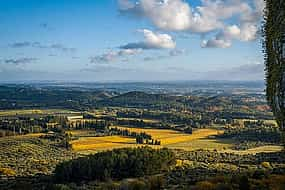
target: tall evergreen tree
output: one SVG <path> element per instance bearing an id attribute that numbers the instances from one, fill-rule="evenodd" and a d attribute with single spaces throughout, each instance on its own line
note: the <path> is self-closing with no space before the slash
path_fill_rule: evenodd
<path id="1" fill-rule="evenodd" d="M 279 125 L 285 131 L 285 0 L 266 0 L 265 20 L 264 29 L 264 52 L 265 56 L 266 76 L 266 81 L 267 85 L 266 92 L 268 101 L 273 111 Z"/>

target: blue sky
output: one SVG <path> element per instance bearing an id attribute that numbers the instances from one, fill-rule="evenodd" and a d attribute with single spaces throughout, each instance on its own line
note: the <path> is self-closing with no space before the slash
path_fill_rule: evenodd
<path id="1" fill-rule="evenodd" d="M 258 29 L 262 15 L 260 15 L 261 0 L 206 0 L 202 1 L 194 0 L 185 1 L 180 0 L 53 0 L 0 0 L 0 81 L 25 80 L 59 80 L 88 81 L 105 81 L 128 80 L 132 81 L 157 80 L 195 80 L 199 79 L 228 80 L 263 80 L 263 62 L 260 39 Z"/>

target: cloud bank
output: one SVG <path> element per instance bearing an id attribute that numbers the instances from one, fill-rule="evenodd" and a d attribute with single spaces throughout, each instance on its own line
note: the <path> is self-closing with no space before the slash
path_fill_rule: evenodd
<path id="1" fill-rule="evenodd" d="M 232 40 L 249 41 L 255 40 L 258 35 L 258 25 L 262 17 L 265 4 L 263 0 L 201 0 L 201 6 L 194 7 L 185 1 L 181 0 L 119 0 L 119 10 L 122 15 L 126 15 L 138 18 L 144 18 L 150 21 L 153 25 L 159 29 L 167 31 L 174 31 L 178 32 L 180 31 L 199 34 L 205 36 L 205 34 L 214 33 L 218 34 L 202 42 L 202 47 L 216 47 L 225 48 L 231 46 Z M 234 20 L 235 24 L 227 24 L 233 22 Z"/>

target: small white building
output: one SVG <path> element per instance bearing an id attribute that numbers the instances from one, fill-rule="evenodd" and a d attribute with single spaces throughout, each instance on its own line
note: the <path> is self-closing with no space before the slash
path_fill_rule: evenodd
<path id="1" fill-rule="evenodd" d="M 67 116 L 67 120 L 70 121 L 75 120 L 79 120 L 83 119 L 83 115 L 80 115 L 76 116 Z"/>

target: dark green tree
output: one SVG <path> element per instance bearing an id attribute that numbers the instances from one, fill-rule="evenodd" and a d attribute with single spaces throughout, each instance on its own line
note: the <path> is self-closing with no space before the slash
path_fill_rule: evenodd
<path id="1" fill-rule="evenodd" d="M 266 76 L 266 85 L 267 83 L 266 92 L 268 101 L 273 111 L 279 125 L 285 131 L 285 46 L 285 0 L 266 0 L 265 20 L 264 27 L 264 52 L 265 56 Z"/>

